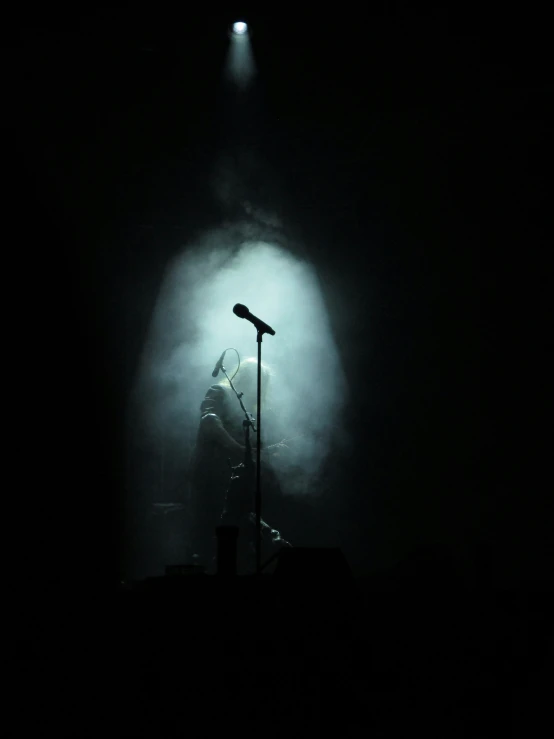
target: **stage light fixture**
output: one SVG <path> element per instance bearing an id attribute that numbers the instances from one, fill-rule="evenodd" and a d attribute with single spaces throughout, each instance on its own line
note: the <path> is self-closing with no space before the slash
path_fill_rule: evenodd
<path id="1" fill-rule="evenodd" d="M 245 22 L 239 21 L 240 22 L 235 22 L 233 25 L 233 33 L 238 36 L 241 36 L 246 34 L 248 30 L 248 26 Z"/>

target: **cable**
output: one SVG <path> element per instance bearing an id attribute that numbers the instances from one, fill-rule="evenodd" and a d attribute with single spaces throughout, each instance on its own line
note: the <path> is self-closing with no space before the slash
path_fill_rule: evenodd
<path id="1" fill-rule="evenodd" d="M 231 347 L 225 350 L 226 351 L 233 350 L 237 354 L 238 364 L 237 368 L 231 378 L 231 382 L 232 381 L 238 372 L 240 368 L 241 361 L 240 360 L 240 356 L 238 352 L 234 347 Z"/>
<path id="2" fill-rule="evenodd" d="M 224 354 L 229 351 L 234 351 L 237 355 L 238 365 L 234 373 L 230 379 L 231 383 L 232 381 L 238 372 L 240 368 L 241 363 L 240 356 L 237 350 L 233 347 L 230 347 L 224 350 Z M 223 370 L 228 381 L 229 379 L 229 378 L 225 370 Z"/>

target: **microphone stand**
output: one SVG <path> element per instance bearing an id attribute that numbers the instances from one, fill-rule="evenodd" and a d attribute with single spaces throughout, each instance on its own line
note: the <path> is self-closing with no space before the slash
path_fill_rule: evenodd
<path id="1" fill-rule="evenodd" d="M 245 429 L 246 444 L 245 457 L 245 468 L 251 463 L 251 452 L 249 438 L 250 427 L 257 433 L 256 463 L 255 519 L 256 533 L 256 540 L 255 544 L 256 552 L 256 574 L 260 575 L 262 570 L 261 563 L 261 445 L 261 350 L 262 338 L 264 331 L 258 328 L 257 335 L 258 350 L 257 355 L 257 427 L 255 427 L 252 417 L 245 409 L 241 399 L 242 393 L 238 394 L 222 365 L 222 370 L 230 384 L 238 399 L 246 418 L 243 422 Z"/>
<path id="2" fill-rule="evenodd" d="M 261 455 L 261 351 L 263 331 L 258 329 L 257 334 L 258 351 L 257 380 L 257 437 L 256 460 L 256 485 L 255 504 L 256 526 L 256 573 L 259 577 L 261 573 L 261 465 L 260 461 Z"/>
<path id="3" fill-rule="evenodd" d="M 235 388 L 224 367 L 222 365 L 221 369 L 229 383 L 236 396 L 239 401 L 241 408 L 245 415 L 245 421 L 242 422 L 246 430 L 246 437 L 249 442 L 249 432 L 250 426 L 255 433 L 257 428 L 255 428 L 252 414 L 247 412 L 242 401 L 242 397 L 243 393 L 238 393 Z"/>
<path id="4" fill-rule="evenodd" d="M 243 392 L 238 393 L 227 373 L 223 365 L 221 368 L 239 402 L 245 417 L 243 424 L 245 432 L 245 442 L 244 465 L 247 481 L 251 473 L 252 465 L 252 459 L 250 439 L 250 429 L 257 433 L 257 477 L 256 500 L 258 500 L 259 480 L 260 456 L 259 409 L 259 390 L 258 393 L 258 422 L 257 429 L 254 423 L 253 415 L 246 410 L 242 401 Z M 258 562 L 261 556 L 258 552 L 261 551 L 259 543 L 261 540 L 261 519 L 257 514 L 256 521 L 256 570 L 258 573 Z M 258 365 L 258 388 L 259 386 L 260 367 Z M 259 504 L 256 502 L 256 511 L 260 508 Z"/>

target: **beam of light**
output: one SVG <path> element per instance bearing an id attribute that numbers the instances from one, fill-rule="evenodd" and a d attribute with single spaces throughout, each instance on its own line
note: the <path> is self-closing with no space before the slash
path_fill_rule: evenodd
<path id="1" fill-rule="evenodd" d="M 275 328 L 276 335 L 263 337 L 262 360 L 271 373 L 262 432 L 267 443 L 292 439 L 273 462 L 284 496 L 316 497 L 321 489 L 318 474 L 337 438 L 339 444 L 348 443 L 348 434 L 340 425 L 341 411 L 347 399 L 348 391 L 314 267 L 273 243 L 255 240 L 237 244 L 228 230 L 220 229 L 205 237 L 200 244 L 188 248 L 168 266 L 153 315 L 134 391 L 135 403 L 139 406 L 144 450 L 150 441 L 154 454 L 162 437 L 166 492 L 159 492 L 159 465 L 153 462 L 148 466 L 142 453 L 141 463 L 144 469 L 140 476 L 143 500 L 150 495 L 154 501 L 167 501 L 185 478 L 200 421 L 199 407 L 207 389 L 215 382 L 211 373 L 223 350 L 235 346 L 243 360 L 257 354 L 256 330 L 248 321 L 237 318 L 232 309 L 237 302 L 247 305 L 251 311 Z M 234 372 L 236 361 L 234 352 L 228 352 L 224 363 L 230 375 Z M 255 398 L 244 396 L 246 408 L 254 409 Z"/>
<path id="2" fill-rule="evenodd" d="M 256 69 L 250 41 L 250 34 L 246 23 L 242 22 L 237 22 L 233 25 L 230 37 L 230 43 L 225 66 L 225 73 L 228 79 L 234 83 L 239 89 L 244 90 L 248 88 L 256 72 Z"/>

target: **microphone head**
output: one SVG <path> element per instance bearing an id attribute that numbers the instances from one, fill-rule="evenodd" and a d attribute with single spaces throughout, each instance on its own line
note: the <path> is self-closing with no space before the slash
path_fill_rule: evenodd
<path id="1" fill-rule="evenodd" d="M 234 314 L 238 316 L 238 317 L 245 318 L 249 315 L 249 309 L 244 305 L 240 304 L 236 304 L 233 309 Z"/>

